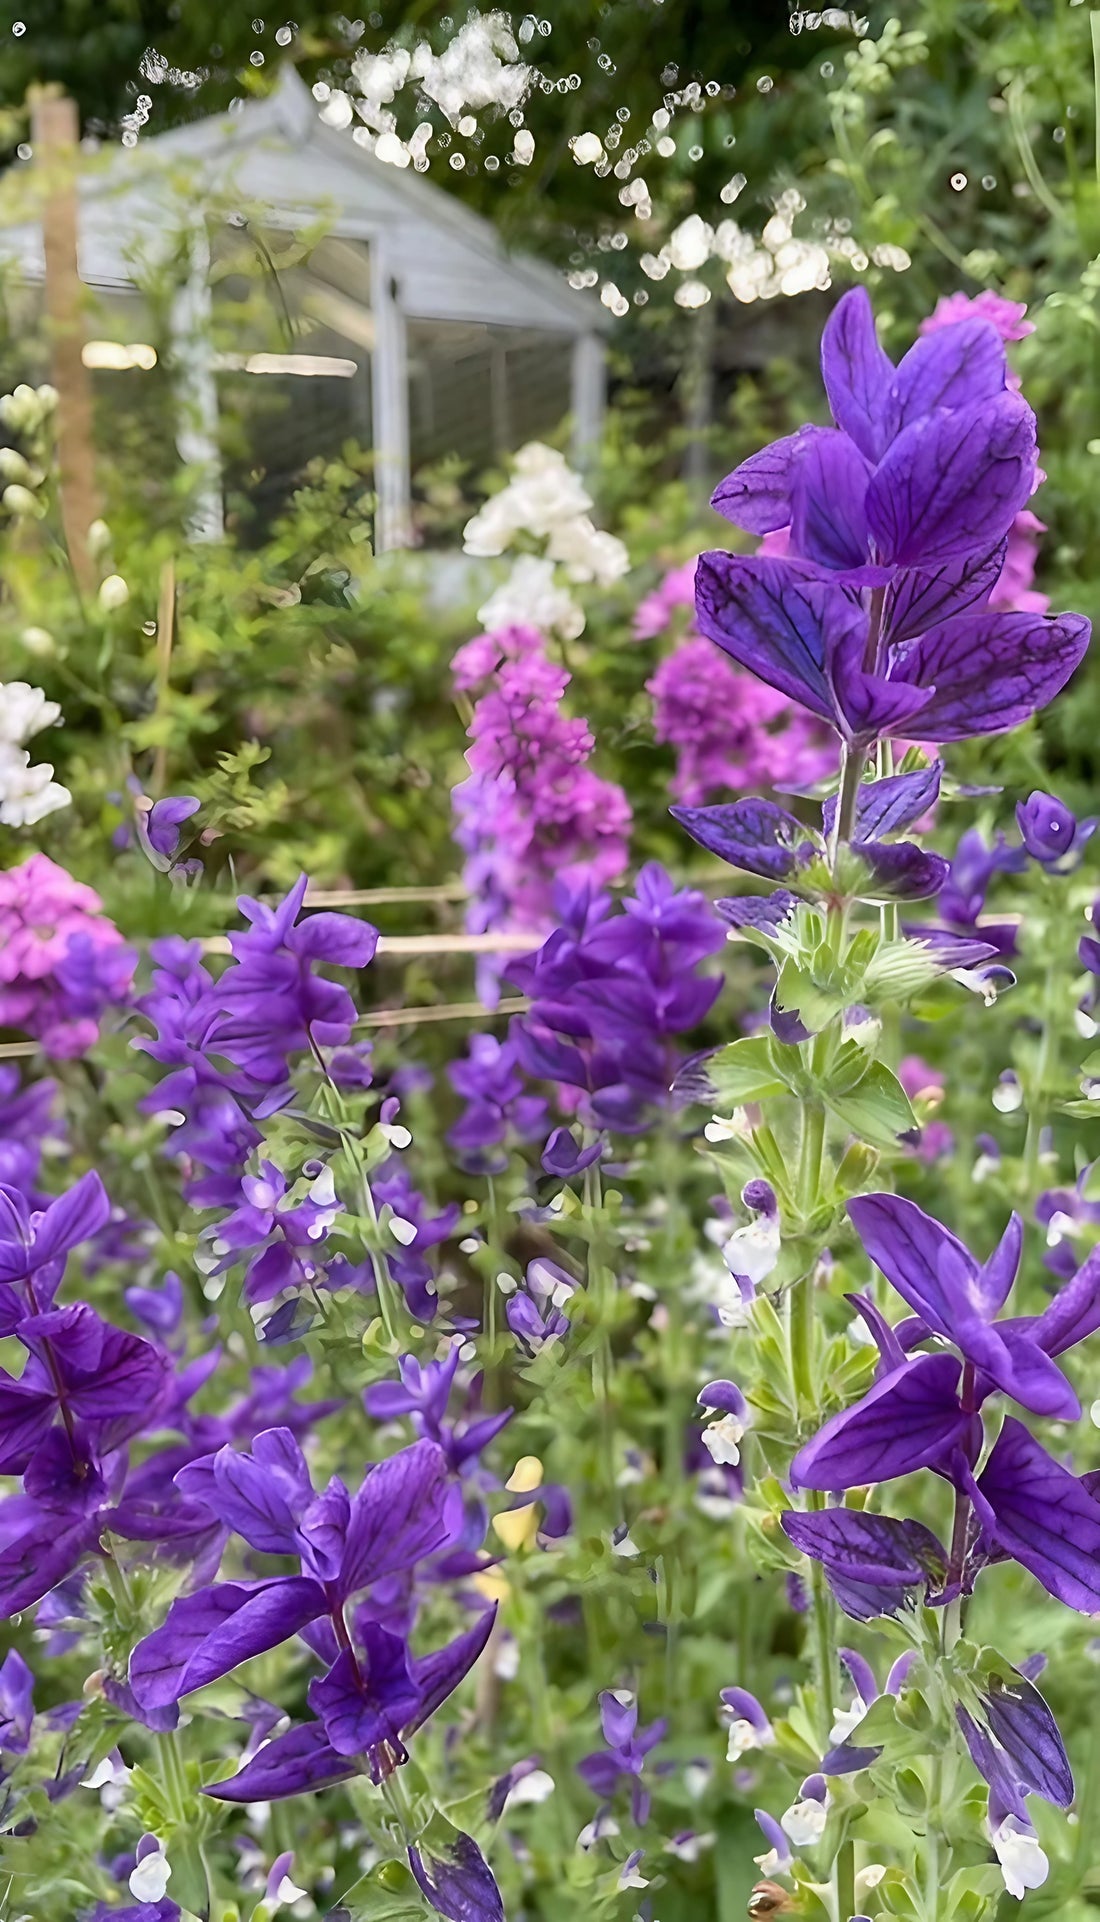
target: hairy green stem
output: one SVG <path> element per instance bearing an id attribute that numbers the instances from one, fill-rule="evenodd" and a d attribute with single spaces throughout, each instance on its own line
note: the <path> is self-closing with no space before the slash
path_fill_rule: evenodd
<path id="1" fill-rule="evenodd" d="M 834 1867 L 834 1881 L 836 1908 L 836 1922 L 848 1922 L 855 1912 L 855 1843 L 850 1837 L 846 1837 L 839 1849 Z"/>

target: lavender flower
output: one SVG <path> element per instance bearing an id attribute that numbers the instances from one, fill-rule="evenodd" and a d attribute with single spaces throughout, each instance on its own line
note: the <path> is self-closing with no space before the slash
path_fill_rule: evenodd
<path id="1" fill-rule="evenodd" d="M 632 1819 L 640 1826 L 648 1819 L 650 1794 L 642 1779 L 646 1758 L 667 1732 L 667 1721 L 662 1718 L 639 1729 L 637 1702 L 633 1696 L 605 1690 L 599 1697 L 601 1725 L 606 1747 L 584 1758 L 577 1766 L 577 1771 L 596 1795 L 607 1801 L 613 1796 L 621 1779 L 630 1779 Z"/>

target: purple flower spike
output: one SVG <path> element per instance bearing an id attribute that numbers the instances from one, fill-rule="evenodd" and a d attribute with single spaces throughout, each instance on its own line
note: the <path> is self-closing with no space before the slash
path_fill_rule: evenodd
<path id="1" fill-rule="evenodd" d="M 1051 872 L 1066 873 L 1078 865 L 1085 845 L 1099 825 L 1094 817 L 1079 822 L 1072 813 L 1056 796 L 1035 790 L 1026 801 L 1017 805 L 1016 818 L 1027 853 Z"/>
<path id="2" fill-rule="evenodd" d="M 632 1780 L 632 1811 L 634 1822 L 641 1826 L 648 1817 L 649 1795 L 641 1780 L 646 1756 L 662 1739 L 667 1729 L 667 1721 L 663 1718 L 639 1729 L 637 1702 L 632 1696 L 623 1701 L 612 1691 L 604 1691 L 599 1698 L 601 1722 L 606 1748 L 584 1758 L 577 1766 L 577 1771 L 593 1792 L 602 1799 L 609 1799 L 614 1793 L 620 1778 Z"/>
<path id="3" fill-rule="evenodd" d="M 8 1652 L 0 1666 L 0 1750 L 12 1754 L 24 1754 L 29 1746 L 33 1713 L 33 1674 L 17 1649 Z"/>

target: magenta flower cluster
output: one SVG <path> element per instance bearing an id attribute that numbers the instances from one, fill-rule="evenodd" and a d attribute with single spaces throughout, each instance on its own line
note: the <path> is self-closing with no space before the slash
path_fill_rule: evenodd
<path id="1" fill-rule="evenodd" d="M 595 740 L 586 720 L 568 715 L 561 705 L 571 674 L 549 658 L 543 636 L 535 629 L 514 627 L 475 639 L 460 650 L 452 664 L 458 691 L 480 690 L 468 731 L 470 777 L 455 788 L 456 838 L 467 855 L 465 872 L 472 899 L 471 924 L 476 932 L 508 924 L 533 929 L 549 926 L 552 887 L 559 878 L 574 883 L 583 877 L 600 886 L 618 877 L 627 865 L 632 812 L 622 788 L 598 775 L 590 765 Z"/>
<path id="2" fill-rule="evenodd" d="M 49 1056 L 65 1059 L 82 1055 L 96 1040 L 105 1010 L 127 1003 L 137 958 L 103 910 L 99 895 L 40 852 L 0 874 L 0 1025 L 20 1030 L 38 1040 Z"/>

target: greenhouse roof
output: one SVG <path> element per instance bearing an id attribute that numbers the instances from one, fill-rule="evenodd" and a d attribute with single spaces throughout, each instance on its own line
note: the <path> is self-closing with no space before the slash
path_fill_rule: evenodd
<path id="1" fill-rule="evenodd" d="M 400 281 L 402 308 L 408 317 L 547 329 L 575 336 L 603 330 L 609 318 L 597 301 L 570 288 L 551 266 L 508 251 L 493 225 L 417 174 L 380 161 L 348 133 L 324 125 L 308 87 L 288 63 L 271 95 L 238 108 L 141 141 L 136 148 L 115 153 L 103 169 L 88 168 L 81 179 L 80 272 L 86 283 L 106 288 L 133 284 L 136 258 L 154 248 L 166 230 L 166 204 L 192 214 L 196 205 L 238 195 L 243 207 L 260 206 L 275 226 L 292 227 L 321 220 L 329 234 L 376 243 L 384 253 L 386 270 Z M 2 228 L 0 249 L 32 280 L 44 274 L 42 226 L 33 218 Z"/>

